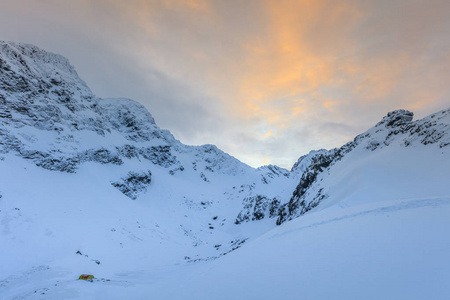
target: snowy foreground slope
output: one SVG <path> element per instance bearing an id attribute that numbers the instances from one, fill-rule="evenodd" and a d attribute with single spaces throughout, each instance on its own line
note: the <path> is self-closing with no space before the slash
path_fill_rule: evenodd
<path id="1" fill-rule="evenodd" d="M 144 107 L 130 99 L 102 99 L 95 97 L 65 58 L 30 45 L 0 42 L 0 299 L 380 299 L 450 299 L 450 234 L 450 109 L 413 122 L 411 112 L 400 110 L 388 114 L 382 121 L 341 148 L 314 151 L 300 158 L 290 171 L 274 166 L 253 169 L 211 145 L 187 146 L 176 140 L 168 131 L 160 129 Z M 76 280 L 83 273 L 97 277 L 93 282 Z"/>

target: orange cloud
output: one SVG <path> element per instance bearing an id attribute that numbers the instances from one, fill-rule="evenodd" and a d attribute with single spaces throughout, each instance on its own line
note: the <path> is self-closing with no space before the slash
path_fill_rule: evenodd
<path id="1" fill-rule="evenodd" d="M 270 129 L 267 133 L 262 136 L 261 139 L 264 139 L 268 137 L 272 136 L 272 129 Z"/>
<path id="2" fill-rule="evenodd" d="M 257 114 L 264 116 L 271 124 L 297 115 L 315 105 L 309 97 L 301 103 L 296 103 L 293 99 L 315 92 L 319 87 L 335 84 L 339 68 L 339 57 L 354 48 L 354 42 L 346 35 L 356 24 L 361 15 L 358 9 L 347 3 L 332 1 L 265 1 L 264 6 L 268 15 L 265 28 L 243 44 L 245 50 L 243 62 L 237 66 L 235 72 L 239 77 L 236 88 L 237 97 L 241 100 L 235 103 L 235 112 L 247 116 Z M 277 105 L 276 102 L 286 98 L 292 98 L 287 104 Z"/>
<path id="3" fill-rule="evenodd" d="M 207 12 L 211 9 L 210 2 L 211 1 L 205 0 L 157 0 L 160 1 L 166 8 L 175 9 L 183 9 L 187 8 L 198 12 Z M 155 3 L 155 0 L 151 2 Z"/>
<path id="4" fill-rule="evenodd" d="M 142 1 L 147 7 L 143 13 L 136 11 L 145 30 L 142 39 L 142 55 L 136 58 L 140 65 L 146 63 L 208 96 L 208 102 L 199 103 L 208 107 L 219 102 L 231 125 L 246 131 L 246 138 L 266 142 L 284 138 L 308 140 L 310 144 L 325 146 L 347 140 L 353 134 L 343 124 L 362 129 L 370 125 L 388 110 L 398 108 L 423 109 L 431 103 L 440 103 L 448 90 L 447 78 L 450 74 L 449 45 L 444 44 L 446 29 L 445 1 L 432 0 L 428 3 L 417 1 L 397 1 L 381 4 L 375 1 L 291 0 L 229 1 L 224 1 L 184 0 Z M 259 161 L 268 155 L 254 151 L 247 156 Z"/>
<path id="5" fill-rule="evenodd" d="M 421 28 L 435 29 L 445 17 L 436 9 L 437 5 L 430 9 L 425 5 L 404 3 L 400 5 L 392 4 L 386 6 L 349 0 L 345 1 L 323 0 L 268 0 L 241 2 L 237 5 L 226 5 L 222 2 L 202 0 L 182 0 L 141 1 L 145 8 L 136 12 L 147 31 L 147 42 L 142 44 L 142 57 L 147 56 L 149 64 L 196 89 L 221 102 L 222 106 L 234 119 L 247 122 L 253 130 L 262 124 L 276 129 L 289 128 L 291 123 L 325 116 L 336 121 L 349 112 L 348 108 L 361 108 L 367 105 L 390 108 L 393 100 L 401 102 L 398 98 L 407 97 L 412 104 L 412 94 L 432 94 L 425 85 L 430 79 L 421 80 L 422 90 L 408 84 L 424 77 L 420 72 L 426 64 L 426 60 L 420 61 L 420 50 L 415 43 L 424 41 L 430 31 L 421 32 Z M 399 21 L 396 13 L 399 9 L 409 14 L 424 15 L 427 19 L 410 19 Z M 428 23 L 421 27 L 415 23 Z M 439 99 L 433 96 L 425 99 Z M 446 89 L 441 86 L 436 91 Z"/>
<path id="6" fill-rule="evenodd" d="M 3 0 L 0 31 L 6 39 L 35 43 L 47 49 L 69 55 L 77 67 L 96 93 L 96 86 L 88 81 L 98 81 L 97 90 L 103 91 L 105 97 L 116 95 L 134 97 L 148 106 L 160 124 L 168 128 L 188 144 L 215 143 L 226 150 L 231 148 L 245 157 L 259 163 L 263 157 L 275 157 L 274 153 L 259 153 L 263 143 L 279 143 L 299 140 L 310 148 L 334 146 L 373 124 L 389 110 L 399 108 L 419 110 L 418 116 L 449 106 L 450 50 L 449 27 L 450 0 L 415 1 L 403 0 L 390 1 L 348 0 L 229 0 L 223 1 L 201 0 L 169 0 L 49 1 L 29 0 L 25 7 L 21 1 Z M 102 57 L 101 63 L 89 63 L 79 55 L 89 53 Z M 228 131 L 228 139 L 216 133 Z M 132 74 L 138 79 L 120 78 Z M 112 84 L 107 78 L 113 78 L 120 84 Z M 235 143 L 235 130 L 241 144 Z M 282 145 L 282 156 L 288 150 Z M 297 153 L 297 145 L 290 151 Z M 189 112 L 179 107 L 190 107 Z"/>

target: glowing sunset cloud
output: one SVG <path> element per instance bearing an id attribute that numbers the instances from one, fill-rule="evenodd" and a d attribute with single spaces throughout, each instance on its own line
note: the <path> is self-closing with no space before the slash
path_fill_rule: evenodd
<path id="1" fill-rule="evenodd" d="M 450 21 L 448 17 L 450 2 L 445 0 L 419 1 L 401 0 L 397 1 L 269 0 L 229 1 L 189 0 L 153 0 L 111 1 L 91 0 L 73 1 L 3 0 L 0 12 L 0 39 L 34 43 L 46 49 L 68 56 L 88 85 L 100 96 L 123 96 L 135 99 L 147 106 L 159 125 L 170 130 L 183 142 L 191 144 L 211 143 L 254 166 L 272 162 L 288 168 L 301 155 L 312 149 L 337 147 L 372 125 L 389 111 L 400 108 L 412 109 L 418 117 L 450 106 Z"/>

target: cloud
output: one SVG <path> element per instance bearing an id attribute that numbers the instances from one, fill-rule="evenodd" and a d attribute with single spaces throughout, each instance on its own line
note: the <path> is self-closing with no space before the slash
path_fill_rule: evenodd
<path id="1" fill-rule="evenodd" d="M 48 0 L 3 0 L 0 12 L 0 36 L 5 39 L 32 43 L 68 57 L 94 92 L 102 97 L 120 96 L 132 98 L 144 104 L 154 116 L 159 125 L 170 130 L 183 142 L 190 144 L 210 143 L 254 166 L 272 162 L 289 168 L 297 158 L 313 149 L 340 146 L 381 119 L 389 111 L 400 108 L 412 109 L 418 118 L 449 106 L 450 50 L 450 20 L 446 14 L 450 9 L 450 2 L 443 0 L 418 1 L 322 0 L 250 0 L 246 1 L 174 0 L 90 0 L 70 1 Z"/>

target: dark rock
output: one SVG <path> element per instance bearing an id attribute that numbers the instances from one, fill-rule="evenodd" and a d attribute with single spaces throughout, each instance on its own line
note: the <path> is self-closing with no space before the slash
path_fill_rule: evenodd
<path id="1" fill-rule="evenodd" d="M 399 109 L 401 110 L 396 110 L 388 113 L 375 127 L 380 127 L 378 126 L 384 125 L 387 127 L 395 127 L 399 126 L 404 125 L 412 121 L 414 114 L 411 112 L 407 110 Z"/>
<path id="2" fill-rule="evenodd" d="M 102 149 L 91 149 L 86 151 L 80 155 L 80 160 L 83 161 L 89 161 L 98 162 L 104 164 L 108 164 L 110 163 L 118 165 L 124 164 L 122 160 L 116 153 L 112 153 L 112 152 L 104 148 L 100 148 Z"/>
<path id="3" fill-rule="evenodd" d="M 354 144 L 346 144 L 343 148 L 331 150 L 325 153 L 319 152 L 311 158 L 311 162 L 302 176 L 289 202 L 280 207 L 278 214 L 277 225 L 279 225 L 286 221 L 299 216 L 310 210 L 313 207 L 317 206 L 318 202 L 314 205 L 305 202 L 305 197 L 306 193 L 316 180 L 318 175 L 331 165 L 333 161 L 339 160 L 344 154 L 349 152 L 354 146 Z"/>
<path id="4" fill-rule="evenodd" d="M 180 164 L 176 157 L 172 154 L 171 150 L 171 146 L 167 145 L 163 146 L 155 146 L 144 148 L 139 149 L 139 154 L 144 158 L 151 161 L 153 163 L 167 168 L 176 164 L 180 166 Z"/>
<path id="5" fill-rule="evenodd" d="M 238 215 L 235 221 L 235 224 L 239 224 L 243 222 L 253 221 L 260 220 L 266 217 L 272 218 L 277 216 L 278 210 L 280 205 L 280 201 L 276 198 L 268 198 L 261 195 L 257 195 L 244 198 L 243 203 L 244 207 L 242 211 Z"/>
<path id="6" fill-rule="evenodd" d="M 151 182 L 151 177 L 152 175 L 150 171 L 145 172 L 130 172 L 124 177 L 120 180 L 115 182 L 111 182 L 111 184 L 131 199 L 135 200 L 139 194 L 146 191 L 148 186 Z"/>

